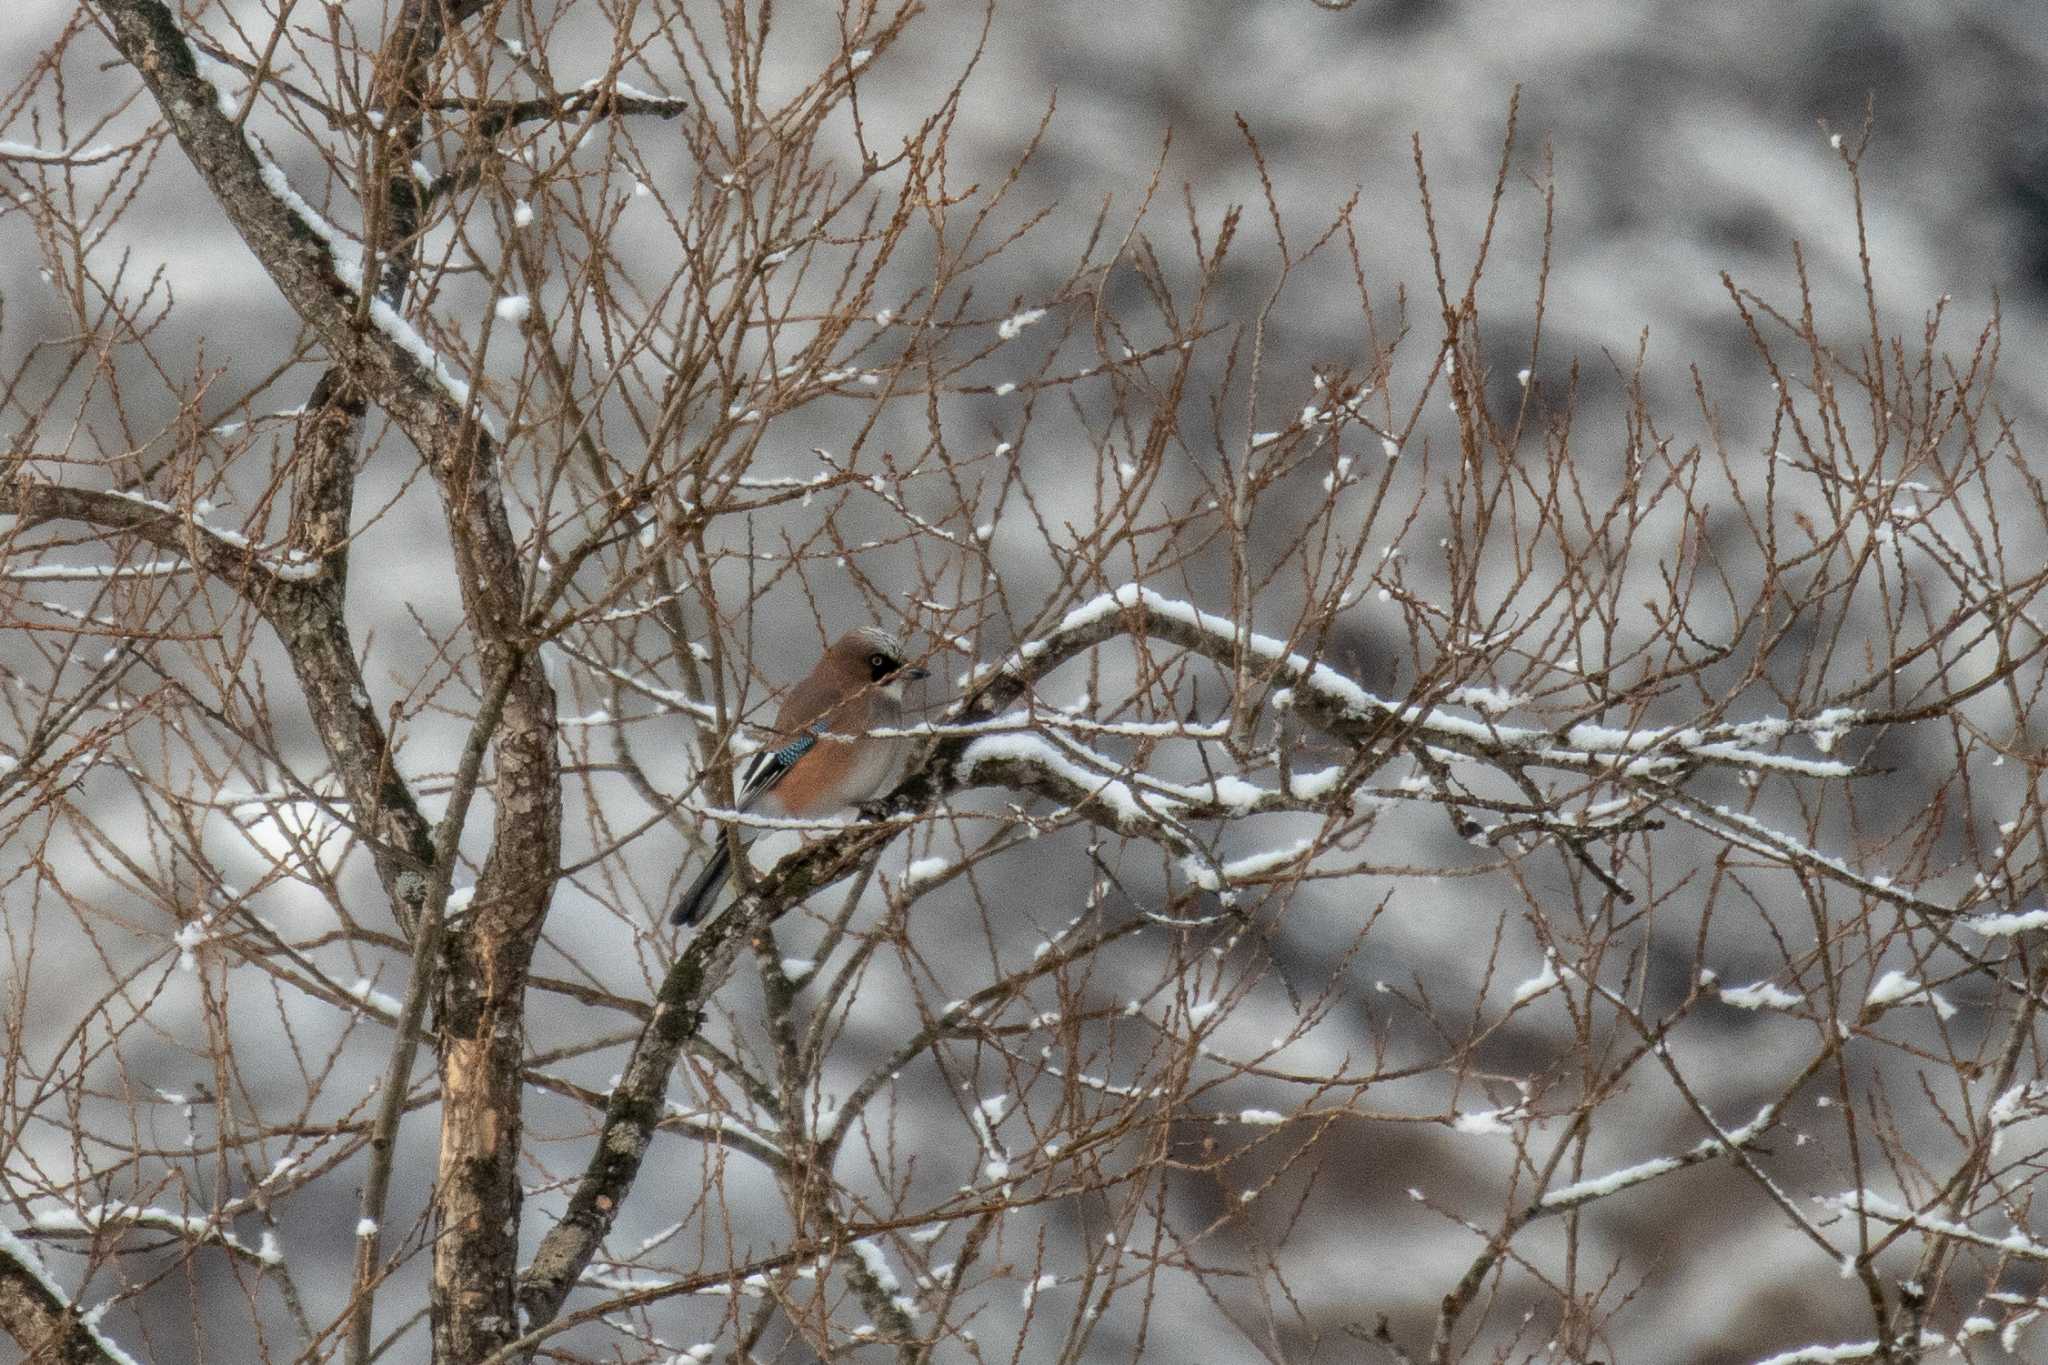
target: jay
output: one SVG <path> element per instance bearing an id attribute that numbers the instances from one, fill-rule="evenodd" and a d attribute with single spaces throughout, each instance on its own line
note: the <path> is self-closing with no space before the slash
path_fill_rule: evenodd
<path id="1" fill-rule="evenodd" d="M 887 791 L 899 780 L 913 743 L 908 737 L 875 735 L 873 729 L 900 727 L 904 716 L 903 686 L 929 675 L 926 669 L 906 665 L 903 645 L 885 629 L 864 626 L 841 636 L 783 702 L 773 741 L 748 759 L 735 792 L 737 809 L 796 819 L 816 819 L 857 806 Z M 709 906 L 730 874 L 731 841 L 719 837 L 709 862 L 678 901 L 670 922 L 693 924 Z"/>

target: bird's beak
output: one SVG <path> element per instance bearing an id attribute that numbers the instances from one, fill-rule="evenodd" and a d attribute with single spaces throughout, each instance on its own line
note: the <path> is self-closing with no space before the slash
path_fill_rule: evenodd
<path id="1" fill-rule="evenodd" d="M 905 680 L 912 681 L 922 680 L 930 676 L 929 670 L 919 667 L 911 667 L 901 670 L 901 675 Z"/>

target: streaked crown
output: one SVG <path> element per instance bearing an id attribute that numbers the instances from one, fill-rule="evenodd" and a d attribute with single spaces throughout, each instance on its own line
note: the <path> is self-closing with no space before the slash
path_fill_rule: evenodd
<path id="1" fill-rule="evenodd" d="M 857 668 L 873 683 L 884 683 L 902 674 L 911 678 L 924 676 L 923 670 L 905 670 L 906 653 L 903 644 L 895 635 L 880 627 L 868 626 L 849 631 L 832 646 L 832 651 L 846 666 Z"/>

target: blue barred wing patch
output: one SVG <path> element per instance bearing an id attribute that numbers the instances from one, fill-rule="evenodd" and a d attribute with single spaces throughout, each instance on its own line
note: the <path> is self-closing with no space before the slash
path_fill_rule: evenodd
<path id="1" fill-rule="evenodd" d="M 818 742 L 818 732 L 814 729 L 809 729 L 779 749 L 758 753 L 750 765 L 746 776 L 743 808 L 751 806 L 754 800 L 771 789 L 805 753 L 809 752 Z"/>

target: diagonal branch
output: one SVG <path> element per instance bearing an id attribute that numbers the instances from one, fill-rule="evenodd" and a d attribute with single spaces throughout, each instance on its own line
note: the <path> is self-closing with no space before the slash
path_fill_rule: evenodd
<path id="1" fill-rule="evenodd" d="M 51 1278 L 33 1249 L 10 1232 L 0 1228 L 0 1327 L 27 1353 L 27 1359 L 56 1361 L 64 1365 L 118 1365 L 133 1358 L 104 1337 L 96 1325 L 96 1315 L 81 1314 Z"/>
<path id="2" fill-rule="evenodd" d="M 180 144 L 236 230 L 257 257 L 286 301 L 431 461 L 445 463 L 470 450 L 488 456 L 491 442 L 463 417 L 469 395 L 390 305 L 364 304 L 363 263 L 346 241 L 294 192 L 279 167 L 261 155 L 221 105 L 220 93 L 202 74 L 194 52 L 169 8 L 158 0 L 91 0 L 123 57 L 141 75 Z"/>

